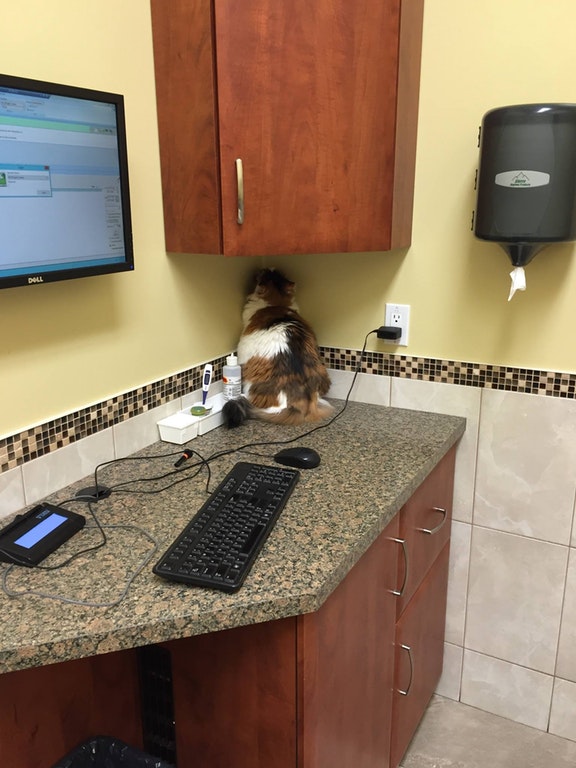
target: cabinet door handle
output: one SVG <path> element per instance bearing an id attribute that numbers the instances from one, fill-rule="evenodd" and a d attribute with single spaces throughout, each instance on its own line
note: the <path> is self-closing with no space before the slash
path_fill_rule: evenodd
<path id="1" fill-rule="evenodd" d="M 405 565 L 404 574 L 404 579 L 402 585 L 399 590 L 391 590 L 392 594 L 396 596 L 402 596 L 406 587 L 408 581 L 409 565 L 409 561 L 407 543 L 405 539 L 395 538 L 391 538 L 390 540 L 401 544 L 404 556 Z"/>
<path id="2" fill-rule="evenodd" d="M 445 523 L 447 519 L 447 509 L 438 507 L 432 507 L 433 511 L 438 512 L 442 514 L 442 519 L 440 523 L 435 527 L 431 529 L 427 528 L 417 528 L 417 530 L 425 534 L 429 535 L 433 535 L 437 533 L 441 529 Z"/>
<path id="3" fill-rule="evenodd" d="M 410 677 L 408 687 L 404 690 L 398 688 L 397 690 L 401 695 L 405 696 L 409 695 L 412 686 L 414 669 L 411 647 L 405 644 L 401 644 L 401 649 L 405 650 L 408 654 L 410 665 Z"/>
<path id="4" fill-rule="evenodd" d="M 237 223 L 241 225 L 244 223 L 244 189 L 243 168 L 242 159 L 238 157 L 235 161 L 237 181 Z"/>

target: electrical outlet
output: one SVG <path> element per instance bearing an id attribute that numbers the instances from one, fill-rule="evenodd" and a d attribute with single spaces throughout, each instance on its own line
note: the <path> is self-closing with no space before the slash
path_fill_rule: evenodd
<path id="1" fill-rule="evenodd" d="M 408 346 L 410 309 L 410 305 L 386 303 L 386 307 L 385 326 L 401 327 L 402 331 L 401 338 L 396 342 L 392 341 L 386 343 L 393 343 L 399 346 Z"/>

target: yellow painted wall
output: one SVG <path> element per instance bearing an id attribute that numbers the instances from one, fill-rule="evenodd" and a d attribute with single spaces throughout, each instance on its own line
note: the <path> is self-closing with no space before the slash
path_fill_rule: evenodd
<path id="1" fill-rule="evenodd" d="M 473 182 L 478 159 L 477 134 L 483 114 L 493 107 L 543 101 L 576 102 L 576 3 L 572 0 L 481 0 L 425 0 L 425 14 L 414 218 L 412 247 L 405 253 L 328 257 L 295 261 L 292 270 L 299 273 L 303 303 L 324 345 L 360 348 L 366 332 L 383 323 L 385 301 L 411 304 L 410 345 L 396 350 L 409 355 L 553 370 L 576 371 L 576 348 L 572 341 L 576 324 L 576 249 L 572 243 L 545 248 L 526 269 L 527 289 L 508 302 L 510 262 L 501 247 L 476 240 L 469 229 L 475 201 Z M 368 348 L 390 351 L 389 345 L 371 340 Z"/>
<path id="2" fill-rule="evenodd" d="M 499 247 L 474 240 L 470 230 L 478 126 L 484 112 L 495 106 L 540 101 L 576 102 L 576 47 L 572 41 L 576 20 L 575 0 L 482 0 L 426 0 L 413 243 L 410 250 L 385 254 L 329 255 L 268 259 L 298 281 L 300 304 L 324 346 L 360 348 L 367 332 L 383 323 L 385 301 L 411 304 L 410 347 L 398 349 L 403 354 L 576 372 L 576 352 L 571 339 L 576 320 L 576 255 L 573 244 L 548 247 L 527 268 L 528 290 L 507 303 L 510 264 Z M 149 7 L 146 0 L 52 0 L 20 0 L 0 8 L 0 71 L 124 93 L 126 99 L 136 268 L 133 273 L 0 292 L 0 434 L 9 434 L 223 354 L 235 347 L 245 278 L 259 260 L 229 260 L 219 257 L 165 255 L 164 249 Z M 368 347 L 388 351 L 395 349 L 373 339 Z"/>
<path id="3" fill-rule="evenodd" d="M 148 0 L 22 0 L 16 3 L 2 3 L 0 10 L 0 72 L 66 83 L 125 94 L 135 258 L 135 272 L 0 291 L 0 434 L 8 434 L 166 376 L 230 351 L 235 345 L 240 326 L 241 298 L 239 284 L 244 284 L 244 273 L 254 265 L 254 260 L 226 260 L 222 257 L 166 256 L 164 244 L 150 17 Z"/>

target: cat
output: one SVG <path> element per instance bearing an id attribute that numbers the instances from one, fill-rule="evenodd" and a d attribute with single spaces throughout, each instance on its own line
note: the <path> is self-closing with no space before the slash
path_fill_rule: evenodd
<path id="1" fill-rule="evenodd" d="M 248 295 L 242 314 L 243 328 L 237 350 L 238 362 L 242 366 L 243 396 L 226 402 L 223 409 L 224 423 L 230 428 L 238 427 L 251 417 L 279 424 L 297 425 L 306 422 L 316 422 L 328 417 L 334 410 L 324 398 L 330 387 L 330 379 L 326 368 L 321 359 L 314 331 L 299 313 L 295 298 L 295 284 L 277 269 L 262 269 L 256 274 L 254 290 Z"/>

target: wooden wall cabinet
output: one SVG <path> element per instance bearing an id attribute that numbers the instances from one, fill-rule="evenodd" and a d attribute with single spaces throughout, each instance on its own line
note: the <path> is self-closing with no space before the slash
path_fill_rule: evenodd
<path id="1" fill-rule="evenodd" d="M 289 0 L 151 0 L 166 243 L 169 252 L 218 253 L 233 256 L 377 251 L 410 245 L 423 9 L 423 0 Z"/>

